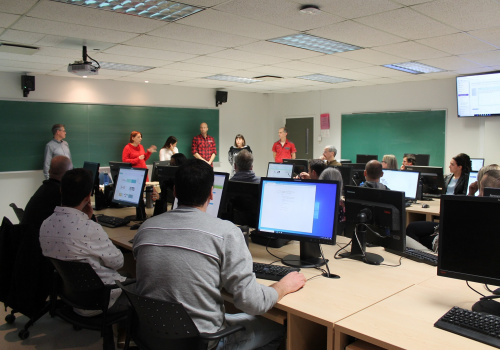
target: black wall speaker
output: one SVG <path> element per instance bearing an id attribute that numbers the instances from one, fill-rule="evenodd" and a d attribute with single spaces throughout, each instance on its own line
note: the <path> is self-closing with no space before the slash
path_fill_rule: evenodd
<path id="1" fill-rule="evenodd" d="M 228 92 L 226 91 L 216 91 L 216 107 L 223 103 L 227 102 Z"/>
<path id="2" fill-rule="evenodd" d="M 22 76 L 21 77 L 21 81 L 23 93 L 24 98 L 25 97 L 27 97 L 30 91 L 35 91 L 35 76 L 32 76 L 24 75 Z"/>

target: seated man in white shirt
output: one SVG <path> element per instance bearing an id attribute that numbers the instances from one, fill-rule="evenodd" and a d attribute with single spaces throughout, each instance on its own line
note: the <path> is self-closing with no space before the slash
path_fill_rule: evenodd
<path id="1" fill-rule="evenodd" d="M 109 238 L 107 234 L 99 224 L 91 220 L 93 213 L 91 202 L 91 193 L 93 182 L 90 172 L 84 169 L 79 168 L 67 171 L 61 181 L 61 188 L 62 206 L 56 206 L 54 213 L 43 222 L 40 231 L 40 242 L 43 255 L 60 260 L 88 262 L 105 284 L 110 285 L 116 280 L 123 281 L 127 278 L 115 271 L 123 266 L 124 258 L 120 250 L 116 248 Z M 109 312 L 124 311 L 128 306 L 126 296 L 121 294 L 121 289 L 113 289 L 110 297 Z M 75 309 L 76 312 L 84 316 L 93 316 L 99 312 Z"/>

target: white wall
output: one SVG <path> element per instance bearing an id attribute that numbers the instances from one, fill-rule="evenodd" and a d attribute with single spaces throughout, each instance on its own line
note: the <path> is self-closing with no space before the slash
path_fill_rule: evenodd
<path id="1" fill-rule="evenodd" d="M 219 152 L 220 164 L 215 170 L 230 171 L 225 153 L 234 142 L 234 135 L 242 133 L 254 152 L 254 169 L 258 175 L 265 175 L 267 162 L 272 160 L 271 145 L 277 138 L 277 131 L 288 117 L 315 116 L 315 144 L 314 155 L 319 157 L 325 145 L 334 144 L 339 148 L 338 158 L 342 157 L 341 142 L 341 114 L 347 113 L 442 109 L 447 110 L 445 157 L 447 161 L 457 153 L 464 152 L 473 157 L 484 157 L 487 163 L 500 163 L 498 152 L 500 141 L 497 135 L 500 130 L 500 118 L 457 119 L 456 114 L 455 87 L 454 79 L 372 86 L 286 94 L 263 94 L 228 91 L 228 102 L 220 106 L 220 131 Z M 41 76 L 36 76 L 36 91 L 31 92 L 28 98 L 23 98 L 20 86 L 20 74 L 0 73 L 0 99 L 51 102 L 83 103 L 210 108 L 215 108 L 215 89 L 176 87 L 111 81 L 95 79 L 69 78 Z M 41 170 L 16 173 L 0 173 L 0 217 L 7 216 L 16 222 L 12 209 L 7 206 L 12 201 L 23 208 L 43 179 Z M 330 136 L 318 141 L 319 131 L 319 117 L 320 113 L 330 113 Z M 20 121 L 20 130 L 4 131 L 19 133 L 22 142 L 22 121 Z M 8 161 L 9 155 L 2 155 L 2 161 Z M 41 158 L 44 150 L 39 150 Z M 194 136 L 199 130 L 193 130 Z"/>

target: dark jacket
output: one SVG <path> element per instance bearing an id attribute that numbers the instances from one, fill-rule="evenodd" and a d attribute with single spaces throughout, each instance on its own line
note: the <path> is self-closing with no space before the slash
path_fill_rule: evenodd
<path id="1" fill-rule="evenodd" d="M 469 173 L 462 173 L 462 174 L 458 180 L 454 191 L 454 195 L 467 195 L 468 189 L 468 185 Z M 449 184 L 453 177 L 453 174 L 450 174 L 445 177 L 444 185 L 445 183 L 444 193 L 446 193 Z"/>

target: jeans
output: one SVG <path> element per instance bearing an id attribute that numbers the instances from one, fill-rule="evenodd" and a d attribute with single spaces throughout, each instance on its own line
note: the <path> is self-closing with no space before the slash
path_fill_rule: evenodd
<path id="1" fill-rule="evenodd" d="M 266 350 L 277 349 L 284 337 L 285 330 L 284 326 L 260 316 L 253 316 L 243 313 L 237 314 L 227 314 L 225 315 L 228 326 L 239 325 L 243 325 L 246 330 L 237 332 L 221 340 L 216 348 L 218 350 L 242 350 L 259 349 Z"/>

